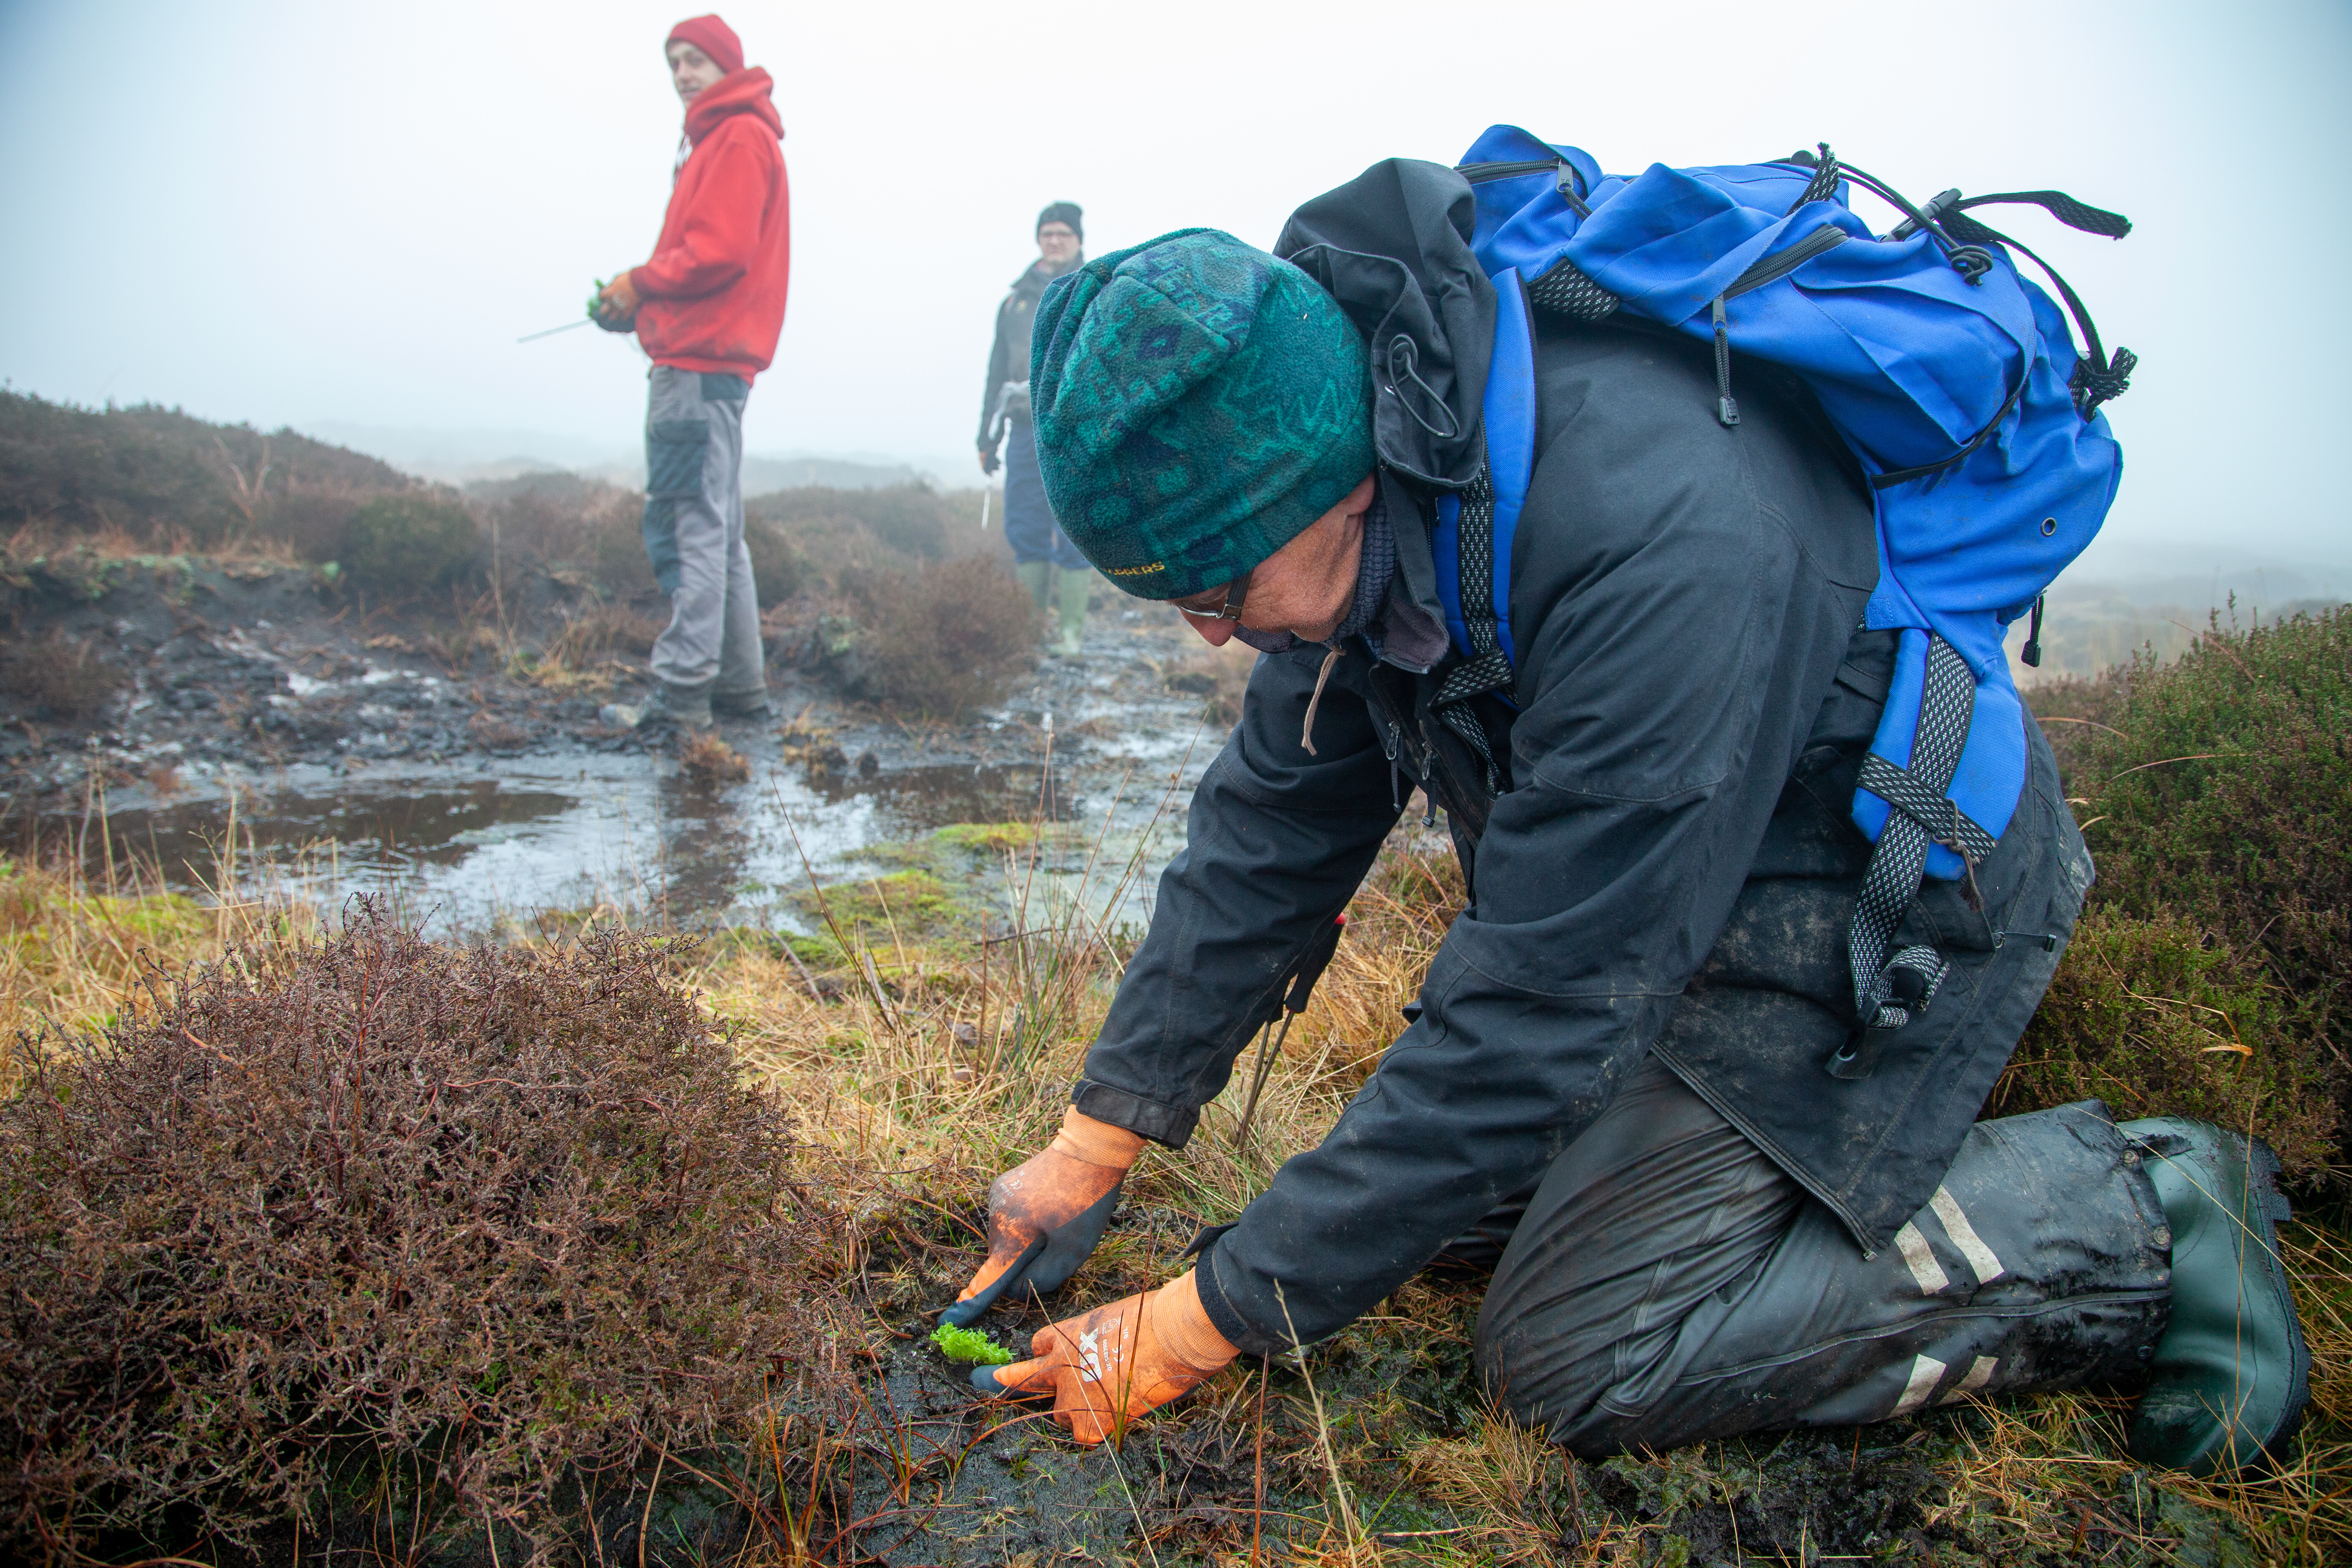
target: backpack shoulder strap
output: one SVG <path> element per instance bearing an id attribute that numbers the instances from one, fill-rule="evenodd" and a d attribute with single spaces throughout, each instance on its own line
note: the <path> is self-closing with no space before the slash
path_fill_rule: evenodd
<path id="1" fill-rule="evenodd" d="M 1516 674 L 1516 645 L 1509 620 L 1512 552 L 1532 472 L 1536 431 L 1536 392 L 1529 309 L 1521 280 L 1511 272 L 1496 278 L 1497 306 L 1494 344 L 1483 400 L 1484 461 L 1476 478 L 1464 490 L 1440 498 L 1432 542 L 1439 594 L 1457 662 L 1444 674 L 1432 700 L 1433 713 L 1477 753 L 1485 766 L 1488 794 L 1500 795 L 1503 776 L 1484 726 L 1471 707 L 1471 699 L 1493 691 L 1506 703 Z"/>
<path id="2" fill-rule="evenodd" d="M 1447 704 L 1507 687 L 1516 673 L 1517 648 L 1508 614 L 1513 550 L 1532 474 L 1537 430 L 1531 317 L 1523 285 L 1515 273 L 1496 278 L 1497 306 L 1494 344 L 1483 400 L 1485 459 L 1479 477 L 1462 492 L 1441 497 L 1433 543 L 1439 593 L 1454 649 L 1462 660 L 1442 685 L 1438 701 Z"/>

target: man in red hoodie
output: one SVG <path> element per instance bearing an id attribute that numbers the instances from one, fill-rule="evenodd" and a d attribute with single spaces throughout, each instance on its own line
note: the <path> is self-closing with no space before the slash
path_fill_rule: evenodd
<path id="1" fill-rule="evenodd" d="M 666 719 L 698 731 L 719 717 L 760 717 L 769 712 L 751 564 L 744 543 L 740 476 L 742 412 L 754 376 L 770 365 L 782 328 L 789 268 L 788 191 L 771 75 L 745 67 L 740 41 L 717 15 L 679 22 L 664 48 L 687 115 L 673 190 L 652 259 L 622 272 L 603 289 L 593 313 L 607 331 L 634 331 L 652 363 L 646 435 L 648 478 L 643 535 L 656 578 L 672 601 L 673 617 L 651 651 L 659 690 L 629 721 Z"/>

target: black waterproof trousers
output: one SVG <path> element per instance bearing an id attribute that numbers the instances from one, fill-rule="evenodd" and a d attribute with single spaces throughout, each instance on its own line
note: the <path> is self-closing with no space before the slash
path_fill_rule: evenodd
<path id="1" fill-rule="evenodd" d="M 1520 1213 L 1500 1212 L 1453 1251 L 1464 1263 L 1507 1235 L 1476 1329 L 1475 1358 L 1492 1393 L 1511 1411 L 1580 1455 L 1665 1447 L 1760 1429 L 1874 1422 L 1967 1394 L 2115 1383 L 2140 1373 L 2168 1317 L 2168 1230 L 2152 1183 L 2096 1100 L 1977 1124 L 1928 1205 L 1874 1256 L 1865 1256 L 1837 1217 L 1654 1058 L 1551 1166 Z"/>

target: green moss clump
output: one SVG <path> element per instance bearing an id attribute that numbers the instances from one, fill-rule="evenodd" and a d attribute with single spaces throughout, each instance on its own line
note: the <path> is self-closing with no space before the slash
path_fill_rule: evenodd
<path id="1" fill-rule="evenodd" d="M 930 1339 L 950 1360 L 991 1365 L 1010 1364 L 1015 1358 L 1011 1351 L 997 1344 L 982 1331 L 943 1324 L 935 1330 Z"/>
<path id="2" fill-rule="evenodd" d="M 932 837 L 939 843 L 958 849 L 995 853 L 1009 849 L 1025 848 L 1038 840 L 1038 830 L 1035 825 L 1024 822 L 953 824 L 935 830 Z"/>
<path id="3" fill-rule="evenodd" d="M 951 889 L 931 871 L 919 868 L 881 877 L 830 884 L 824 888 L 822 898 L 805 889 L 790 896 L 795 907 L 810 917 L 828 916 L 845 931 L 853 926 L 866 926 L 886 931 L 894 927 L 904 936 L 953 923 L 961 912 Z"/>

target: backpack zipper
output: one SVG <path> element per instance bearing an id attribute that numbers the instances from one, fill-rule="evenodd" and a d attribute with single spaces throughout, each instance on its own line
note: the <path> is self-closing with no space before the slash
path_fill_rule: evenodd
<path id="1" fill-rule="evenodd" d="M 1458 165 L 1455 171 L 1473 185 L 1537 174 L 1553 174 L 1556 178 L 1555 189 L 1580 219 L 1590 217 L 1591 210 L 1585 198 L 1582 177 L 1566 159 L 1550 159 Z"/>
<path id="2" fill-rule="evenodd" d="M 1717 298 L 1727 300 L 1762 287 L 1782 278 L 1808 261 L 1845 241 L 1850 237 L 1843 230 L 1832 226 L 1825 226 L 1774 256 L 1757 261 L 1736 279 Z"/>
<path id="3" fill-rule="evenodd" d="M 1458 166 L 1455 171 L 1470 184 L 1476 184 L 1540 173 L 1552 173 L 1564 162 L 1557 158 L 1547 158 L 1541 160 L 1475 163 Z"/>
<path id="4" fill-rule="evenodd" d="M 1752 264 L 1710 302 L 1714 353 L 1718 392 L 1718 420 L 1727 428 L 1739 424 L 1738 405 L 1730 392 L 1727 300 L 1760 288 L 1783 278 L 1811 259 L 1843 242 L 1849 237 L 1840 228 L 1825 226 L 1778 254 Z"/>

